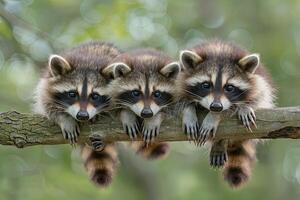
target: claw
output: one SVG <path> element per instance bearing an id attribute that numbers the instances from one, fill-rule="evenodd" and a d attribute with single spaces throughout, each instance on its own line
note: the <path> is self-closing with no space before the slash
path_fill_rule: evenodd
<path id="1" fill-rule="evenodd" d="M 202 129 L 200 131 L 200 135 L 198 141 L 197 141 L 199 146 L 203 146 L 207 140 L 207 135 L 209 130 L 208 130 L 203 127 L 199 128 Z"/>
<path id="2" fill-rule="evenodd" d="M 136 132 L 135 137 L 136 137 L 138 132 L 139 132 L 140 129 L 138 124 L 136 124 L 135 128 Z"/>
<path id="3" fill-rule="evenodd" d="M 78 137 L 80 133 L 80 131 L 79 126 L 76 126 L 76 136 Z"/>
<path id="4" fill-rule="evenodd" d="M 132 123 L 134 124 L 127 123 L 129 124 L 124 124 L 123 127 L 126 133 L 129 137 L 132 140 L 137 137 L 137 133 L 139 132 L 138 123 Z"/>
<path id="5" fill-rule="evenodd" d="M 219 168 L 223 166 L 225 166 L 224 165 L 228 159 L 227 150 L 227 141 L 225 140 L 220 140 L 218 141 L 214 141 L 211 148 L 210 155 L 210 163 L 211 167 L 215 168 Z"/>
<path id="6" fill-rule="evenodd" d="M 186 135 L 189 142 L 193 141 L 196 142 L 199 134 L 199 130 L 198 125 L 199 127 L 198 123 L 190 123 L 188 124 L 184 124 L 183 126 L 184 132 Z"/>
<path id="7" fill-rule="evenodd" d="M 147 145 L 154 142 L 155 138 L 159 135 L 159 128 L 161 127 L 157 126 L 152 126 L 151 124 L 149 125 L 144 124 L 142 131 L 143 139 L 146 143 Z"/>
<path id="8" fill-rule="evenodd" d="M 251 125 L 252 125 L 256 128 L 257 128 L 256 123 L 255 124 L 256 118 L 255 113 L 252 108 L 248 106 L 246 106 L 238 108 L 238 116 L 239 118 L 242 122 L 245 127 L 251 132 L 252 132 Z"/>
<path id="9" fill-rule="evenodd" d="M 130 127 L 130 138 L 133 139 L 134 137 L 134 132 L 132 127 Z"/>
<path id="10" fill-rule="evenodd" d="M 251 122 L 253 126 L 254 125 L 255 128 L 257 128 L 255 121 L 255 116 L 254 118 L 252 113 L 250 113 L 252 114 L 247 117 L 250 119 Z"/>
<path id="11" fill-rule="evenodd" d="M 251 112 L 251 116 L 253 117 L 254 121 L 256 121 L 256 116 L 254 112 Z"/>
<path id="12" fill-rule="evenodd" d="M 80 129 L 79 126 L 73 118 L 72 119 L 68 118 L 64 118 L 60 121 L 60 125 L 64 139 L 69 140 L 70 144 L 74 147 L 77 145 L 73 145 L 77 143 L 77 139 L 80 133 Z"/>
<path id="13" fill-rule="evenodd" d="M 216 168 L 220 168 L 224 166 L 224 165 L 227 161 L 227 153 L 225 152 L 211 152 L 210 159 L 210 163 L 211 167 Z"/>
<path id="14" fill-rule="evenodd" d="M 68 137 L 68 136 L 65 130 L 62 130 L 63 135 L 64 139 L 66 139 L 67 141 Z"/>

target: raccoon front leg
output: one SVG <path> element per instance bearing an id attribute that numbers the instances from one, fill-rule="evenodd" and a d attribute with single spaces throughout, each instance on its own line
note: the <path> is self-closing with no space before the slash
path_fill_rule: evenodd
<path id="1" fill-rule="evenodd" d="M 220 140 L 218 141 L 213 141 L 210 153 L 210 163 L 211 167 L 218 168 L 222 167 L 228 159 L 227 150 L 227 146 L 228 140 Z"/>
<path id="2" fill-rule="evenodd" d="M 149 144 L 149 143 L 154 141 L 154 138 L 158 136 L 160 130 L 160 126 L 163 119 L 163 117 L 161 113 L 157 113 L 156 115 L 149 119 L 144 119 L 142 129 L 143 140 L 147 143 L 145 144 Z"/>
<path id="3" fill-rule="evenodd" d="M 198 120 L 197 114 L 196 113 L 196 109 L 194 105 L 189 105 L 185 107 L 183 111 L 182 122 L 184 132 L 187 136 L 188 140 L 191 140 L 196 141 L 199 135 L 199 130 L 200 126 Z"/>
<path id="4" fill-rule="evenodd" d="M 136 138 L 139 131 L 139 123 L 137 117 L 133 112 L 129 110 L 123 109 L 120 113 L 120 119 L 122 123 L 124 131 L 125 131 L 128 136 L 132 139 Z"/>
<path id="5" fill-rule="evenodd" d="M 221 115 L 219 113 L 215 113 L 209 112 L 204 119 L 200 128 L 200 131 L 199 136 L 197 141 L 200 146 L 205 144 L 205 143 L 211 136 L 212 138 L 214 137 L 218 127 L 219 123 L 221 119 Z"/>
<path id="6" fill-rule="evenodd" d="M 237 111 L 239 119 L 241 120 L 243 124 L 248 130 L 252 132 L 251 125 L 253 125 L 256 129 L 256 122 L 255 124 L 256 118 L 255 113 L 253 108 L 251 106 L 247 105 L 240 105 L 237 107 Z"/>
<path id="7" fill-rule="evenodd" d="M 78 142 L 77 141 L 80 133 L 80 129 L 78 124 L 75 120 L 75 119 L 70 116 L 66 115 L 58 115 L 60 116 L 56 116 L 54 119 L 56 122 L 60 127 L 61 128 L 64 139 L 68 140 L 71 142 L 69 143 L 73 145 Z"/>

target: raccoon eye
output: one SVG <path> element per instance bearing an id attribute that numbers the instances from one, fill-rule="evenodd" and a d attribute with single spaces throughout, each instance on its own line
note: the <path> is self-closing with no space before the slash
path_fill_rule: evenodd
<path id="1" fill-rule="evenodd" d="M 207 82 L 203 82 L 201 85 L 201 88 L 206 89 L 210 89 L 211 87 L 211 83 Z"/>
<path id="2" fill-rule="evenodd" d="M 130 93 L 132 93 L 132 96 L 137 97 L 139 97 L 141 94 L 141 92 L 137 90 L 134 90 Z"/>
<path id="3" fill-rule="evenodd" d="M 93 93 L 92 92 L 91 97 L 93 101 L 97 101 L 101 100 L 101 96 L 97 93 Z"/>
<path id="4" fill-rule="evenodd" d="M 161 96 L 161 92 L 159 91 L 155 91 L 153 94 L 154 97 L 156 98 L 160 98 Z"/>
<path id="5" fill-rule="evenodd" d="M 234 92 L 235 90 L 235 86 L 231 85 L 226 85 L 225 88 L 224 88 L 226 92 Z"/>
<path id="6" fill-rule="evenodd" d="M 77 92 L 75 91 L 69 91 L 67 94 L 69 98 L 76 98 L 77 96 Z"/>

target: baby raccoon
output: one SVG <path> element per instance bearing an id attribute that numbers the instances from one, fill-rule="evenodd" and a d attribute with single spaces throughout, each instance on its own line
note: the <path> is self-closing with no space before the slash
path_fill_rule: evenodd
<path id="1" fill-rule="evenodd" d="M 72 143 L 76 143 L 80 132 L 78 124 L 79 121 L 87 121 L 91 119 L 96 115 L 107 108 L 110 102 L 110 95 L 107 89 L 107 81 L 101 74 L 101 69 L 107 66 L 108 62 L 119 54 L 118 50 L 110 44 L 97 42 L 90 42 L 74 48 L 59 55 L 51 55 L 49 59 L 48 68 L 47 72 L 39 81 L 36 91 L 36 103 L 34 108 L 36 112 L 42 114 L 55 121 L 61 128 L 64 138 L 69 140 Z"/>
<path id="2" fill-rule="evenodd" d="M 180 71 L 180 63 L 174 62 L 167 56 L 161 52 L 150 49 L 143 49 L 122 54 L 115 59 L 113 63 L 103 70 L 103 73 L 109 75 L 113 80 L 111 83 L 111 87 L 113 91 L 112 101 L 122 107 L 119 114 L 125 132 L 132 138 L 136 138 L 140 129 L 141 129 L 143 140 L 148 144 L 153 141 L 155 137 L 159 134 L 160 126 L 164 116 L 162 111 L 168 106 L 173 103 L 175 99 L 176 89 L 175 84 L 176 78 Z M 140 118 L 142 120 L 142 124 L 138 123 Z"/>
<path id="3" fill-rule="evenodd" d="M 110 92 L 107 88 L 108 84 L 108 80 L 101 74 L 101 70 L 115 57 L 120 53 L 118 49 L 111 44 L 102 42 L 88 42 L 67 51 L 59 55 L 54 55 L 50 56 L 49 61 L 48 68 L 45 74 L 39 81 L 36 91 L 36 103 L 34 107 L 36 112 L 43 115 L 56 122 L 61 128 L 63 136 L 73 144 L 76 143 L 80 132 L 78 122 L 87 121 L 93 119 L 98 114 L 107 110 L 110 104 Z M 108 144 L 101 152 L 92 150 L 89 146 L 82 146 L 82 156 L 84 160 L 87 171 L 91 178 L 96 184 L 104 186 L 108 185 L 112 178 L 114 168 L 118 160 L 116 154 L 113 144 Z M 97 148 L 101 146 L 101 142 L 96 139 L 91 142 Z"/>
<path id="4" fill-rule="evenodd" d="M 182 95 L 189 103 L 185 108 L 183 112 L 183 124 L 184 130 L 188 137 L 195 140 L 200 145 L 204 144 L 208 139 L 212 139 L 212 145 L 210 155 L 210 164 L 214 167 L 219 167 L 225 164 L 224 173 L 225 178 L 231 186 L 236 187 L 247 181 L 251 172 L 251 165 L 255 158 L 255 146 L 256 140 L 230 141 L 223 140 L 217 141 L 213 139 L 218 127 L 221 117 L 220 113 L 225 110 L 232 109 L 236 109 L 238 117 L 246 128 L 251 131 L 251 125 L 255 125 L 256 118 L 254 111 L 259 108 L 272 108 L 274 105 L 274 91 L 269 75 L 260 62 L 259 54 L 251 54 L 237 46 L 233 44 L 219 41 L 210 41 L 195 46 L 190 50 L 185 50 L 180 53 L 180 61 L 184 69 L 181 77 L 180 86 L 183 92 Z M 196 111 L 197 105 L 209 111 L 202 123 L 201 128 L 198 122 Z"/>

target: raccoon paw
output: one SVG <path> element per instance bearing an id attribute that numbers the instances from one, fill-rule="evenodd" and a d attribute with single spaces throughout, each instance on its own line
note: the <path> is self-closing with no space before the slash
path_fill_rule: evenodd
<path id="1" fill-rule="evenodd" d="M 159 133 L 160 126 L 150 126 L 144 125 L 142 129 L 143 140 L 148 144 L 154 141 L 154 139 Z"/>
<path id="2" fill-rule="evenodd" d="M 228 156 L 226 151 L 213 151 L 213 149 L 210 153 L 210 166 L 214 168 L 218 168 L 223 167 L 227 160 L 228 160 Z"/>
<path id="3" fill-rule="evenodd" d="M 200 125 L 199 125 L 198 121 L 191 121 L 189 122 L 183 123 L 184 129 L 184 133 L 186 134 L 189 141 L 196 141 L 199 136 Z"/>
<path id="4" fill-rule="evenodd" d="M 198 139 L 197 140 L 198 145 L 202 146 L 203 145 L 204 145 L 209 138 L 214 137 L 218 127 L 218 121 L 208 115 L 209 116 L 205 117 L 200 128 L 199 135 Z"/>
<path id="5" fill-rule="evenodd" d="M 238 116 L 239 118 L 242 122 L 245 127 L 251 132 L 252 132 L 251 125 L 253 125 L 256 129 L 257 127 L 255 122 L 256 120 L 256 118 L 254 110 L 251 107 L 247 106 L 242 106 L 244 107 L 239 107 L 238 110 Z"/>
<path id="6" fill-rule="evenodd" d="M 200 146 L 204 145 L 209 139 L 209 138 L 214 136 L 216 131 L 216 128 L 214 127 L 205 126 L 201 126 L 200 131 L 200 132 L 199 136 L 197 140 L 197 144 Z"/>
<path id="7" fill-rule="evenodd" d="M 97 134 L 89 136 L 89 141 L 90 139 L 92 149 L 95 151 L 101 151 L 105 148 L 105 144 L 100 135 L 95 135 Z"/>
<path id="8" fill-rule="evenodd" d="M 79 125 L 75 122 L 77 121 L 69 120 L 68 120 L 61 123 L 61 128 L 64 139 L 69 140 L 71 145 L 75 145 L 77 143 L 80 132 L 80 130 Z"/>
<path id="9" fill-rule="evenodd" d="M 139 127 L 138 122 L 131 123 L 127 122 L 129 123 L 123 123 L 123 128 L 128 136 L 131 138 L 129 139 L 133 139 L 136 138 L 139 132 Z"/>
<path id="10" fill-rule="evenodd" d="M 200 127 L 197 116 L 195 106 L 191 105 L 188 105 L 183 111 L 182 121 L 184 133 L 186 134 L 189 141 L 193 141 L 196 142 L 200 132 L 199 131 Z"/>
<path id="11" fill-rule="evenodd" d="M 132 112 L 128 110 L 122 110 L 120 113 L 120 118 L 122 122 L 123 128 L 127 135 L 132 139 L 136 138 L 139 132 L 140 128 L 138 120 L 136 115 Z"/>

